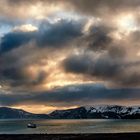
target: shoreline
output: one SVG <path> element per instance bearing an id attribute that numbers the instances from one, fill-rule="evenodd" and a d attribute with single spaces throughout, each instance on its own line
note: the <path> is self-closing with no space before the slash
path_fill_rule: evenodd
<path id="1" fill-rule="evenodd" d="M 60 139 L 65 140 L 70 140 L 68 139 L 73 140 L 139 140 L 140 138 L 140 132 L 136 132 L 132 133 L 104 133 L 88 134 L 0 134 L 0 140 L 62 140 Z"/>

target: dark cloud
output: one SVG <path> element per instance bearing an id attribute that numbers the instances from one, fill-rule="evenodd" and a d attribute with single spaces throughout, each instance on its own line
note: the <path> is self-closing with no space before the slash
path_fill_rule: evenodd
<path id="1" fill-rule="evenodd" d="M 32 5 L 36 5 L 38 4 L 42 6 L 42 9 L 45 9 L 46 12 L 43 13 L 43 15 L 47 15 L 46 13 L 48 12 L 48 8 L 55 5 L 59 5 L 61 7 L 62 5 L 62 10 L 70 11 L 74 11 L 74 9 L 76 13 L 79 12 L 85 15 L 87 14 L 97 16 L 102 16 L 104 15 L 109 16 L 113 14 L 119 13 L 123 11 L 132 10 L 138 10 L 140 4 L 139 0 L 112 0 L 114 1 L 106 0 L 99 0 L 101 1 L 95 0 L 68 0 L 70 1 L 62 0 L 23 0 L 6 0 L 3 2 L 2 0 L 1 5 L 1 13 L 7 15 L 5 16 L 9 16 L 21 18 L 20 15 L 22 15 L 24 17 L 32 17 L 31 11 L 30 10 L 32 7 Z M 28 11 L 25 13 L 20 11 L 24 10 Z M 19 12 L 17 13 L 16 14 L 16 9 Z M 6 8 L 7 10 L 7 11 L 5 10 Z M 36 15 L 32 15 L 34 16 L 36 16 Z M 13 11 L 15 12 L 10 12 Z"/>
<path id="2" fill-rule="evenodd" d="M 94 77 L 94 79 L 97 79 L 113 83 L 118 86 L 118 85 L 133 86 L 138 86 L 140 82 L 139 68 L 140 64 L 139 62 L 126 62 L 124 58 L 123 49 L 122 51 L 118 50 L 118 52 L 116 51 L 115 55 L 113 55 L 114 53 L 114 51 L 109 51 L 108 53 L 104 53 L 99 56 L 101 57 L 96 58 L 96 55 L 91 57 L 91 55 L 83 54 L 77 55 L 73 55 L 65 59 L 62 64 L 66 72 L 85 75 L 83 76 L 87 77 L 89 74 L 91 81 Z M 116 48 L 114 49 L 117 50 Z"/>
<path id="3" fill-rule="evenodd" d="M 13 80 L 11 79 L 15 79 L 15 81 L 21 79 L 25 78 L 24 77 L 22 73 L 22 67 L 21 69 L 19 68 L 8 68 L 4 70 L 3 70 L 1 74 L 4 76 L 2 77 L 8 77 L 6 78 Z"/>
<path id="4" fill-rule="evenodd" d="M 4 53 L 19 47 L 28 43 L 34 38 L 35 38 L 36 32 L 11 32 L 5 35 L 1 38 L 0 50 L 0 54 Z"/>
<path id="5" fill-rule="evenodd" d="M 35 86 L 40 85 L 44 82 L 47 77 L 47 73 L 44 71 L 43 70 L 37 71 L 38 72 L 34 75 L 30 72 L 26 70 L 28 67 L 28 66 L 26 63 L 25 65 L 21 64 L 22 65 L 18 64 L 16 66 L 14 65 L 10 67 L 6 67 L 2 69 L 0 69 L 0 75 L 1 81 L 5 81 L 5 84 L 7 84 L 11 87 L 15 87 L 13 88 L 19 87 L 24 88 L 22 87 L 27 88 L 31 88 Z"/>
<path id="6" fill-rule="evenodd" d="M 25 0 L 24 1 L 20 0 L 7 0 L 7 3 L 15 5 L 19 4 L 23 4 L 30 3 L 37 2 L 37 0 Z M 38 0 L 38 1 L 42 1 L 40 0 Z"/>
<path id="7" fill-rule="evenodd" d="M 117 84 L 122 85 L 127 85 L 128 87 L 132 86 L 131 87 L 139 86 L 140 82 L 140 74 L 138 68 L 136 71 L 135 69 L 133 70 L 129 69 L 131 70 L 126 71 L 122 74 L 120 74 L 122 75 L 117 78 L 119 79 Z"/>
<path id="8" fill-rule="evenodd" d="M 40 27 L 37 38 L 37 42 L 39 46 L 53 46 L 51 47 L 58 46 L 62 46 L 60 45 L 64 46 L 66 44 L 64 43 L 70 42 L 74 39 L 78 37 L 82 36 L 82 30 L 83 24 L 79 22 L 81 21 L 75 22 L 77 21 L 71 21 L 61 20 L 57 22 L 53 24 L 52 24 L 45 22 L 43 22 L 40 26 Z"/>
<path id="9" fill-rule="evenodd" d="M 130 101 L 133 100 L 137 101 L 140 98 L 139 93 L 140 89 L 108 89 L 101 85 L 87 84 L 83 84 L 81 85 L 74 85 L 68 86 L 64 88 L 55 89 L 51 91 L 39 93 L 34 93 L 30 94 L 26 93 L 21 93 L 5 94 L 0 94 L 0 96 L 1 100 L 0 105 L 21 105 L 26 103 L 27 104 L 42 104 L 47 105 L 47 104 L 55 106 L 67 106 L 82 105 L 95 104 L 100 101 L 101 102 L 112 101 L 116 103 L 121 101 L 124 100 Z"/>
<path id="10" fill-rule="evenodd" d="M 0 84 L 7 86 L 12 89 L 18 89 L 18 88 L 22 90 L 29 90 L 38 86 L 44 83 L 45 80 L 48 76 L 48 72 L 42 69 L 41 68 L 41 61 L 44 57 L 43 53 L 42 54 L 40 49 L 38 52 L 39 47 L 36 51 L 36 49 L 34 46 L 26 45 L 28 46 L 21 47 L 12 51 L 2 55 L 0 61 L 1 65 L 0 66 Z M 41 69 L 36 69 L 36 67 L 39 68 Z M 46 53 L 46 52 L 44 53 L 45 55 Z M 48 59 L 46 58 L 45 58 L 46 60 Z M 40 54 L 41 52 L 41 56 Z"/>
<path id="11" fill-rule="evenodd" d="M 87 40 L 89 44 L 88 45 L 89 47 L 95 50 L 98 49 L 96 50 L 101 50 L 106 48 L 107 47 L 108 47 L 109 42 L 110 44 L 111 38 L 106 35 L 107 34 L 102 33 L 99 31 L 96 32 L 96 30 L 94 33 L 90 34 L 91 35 L 87 38 L 90 40 Z"/>
<path id="12" fill-rule="evenodd" d="M 108 52 L 111 58 L 114 59 L 114 58 L 123 59 L 125 56 L 126 58 L 126 51 L 124 47 L 120 45 L 120 47 L 118 44 L 118 46 L 114 43 L 115 44 L 111 44 L 115 46 L 111 46 L 108 48 Z"/>
<path id="13" fill-rule="evenodd" d="M 82 23 L 74 21 L 61 20 L 53 24 L 48 22 L 42 22 L 42 24 L 40 26 L 38 31 L 31 32 L 15 31 L 8 33 L 1 38 L 0 51 L 1 54 L 12 50 L 16 48 L 20 47 L 27 44 L 32 41 L 36 42 L 37 47 L 53 47 L 51 48 L 60 47 L 58 46 L 65 47 L 63 46 L 67 44 L 65 43 L 71 42 L 78 37 L 82 36 Z"/>
<path id="14" fill-rule="evenodd" d="M 111 43 L 112 43 L 113 39 L 109 36 L 109 34 L 113 29 L 110 27 L 108 27 L 103 25 L 99 25 L 97 26 L 91 26 L 87 34 L 88 35 L 86 35 L 82 38 L 81 42 L 90 49 L 94 51 L 98 51 L 105 50 L 109 48 Z"/>
<path id="15" fill-rule="evenodd" d="M 67 72 L 79 73 L 80 74 L 85 74 L 101 78 L 102 79 L 111 79 L 117 75 L 121 70 L 122 62 L 118 59 L 112 59 L 111 56 L 105 54 L 98 58 L 91 57 L 84 54 L 80 55 L 70 56 L 70 57 L 65 59 L 63 63 L 64 67 Z"/>
<path id="16" fill-rule="evenodd" d="M 65 68 L 66 72 L 73 72 L 78 74 L 83 73 L 90 73 L 91 71 L 90 65 L 92 68 L 91 63 L 92 65 L 94 61 L 95 60 L 90 57 L 91 56 L 85 55 L 73 55 L 69 57 L 64 60 L 63 64 Z"/>
<path id="17" fill-rule="evenodd" d="M 87 0 L 89 1 L 85 0 L 72 0 L 70 1 L 69 1 L 76 10 L 81 12 L 85 14 L 85 13 L 87 14 L 99 16 L 102 15 L 107 15 L 111 14 L 115 12 L 119 13 L 119 12 L 127 10 L 136 10 L 136 8 L 138 8 L 140 4 L 140 1 L 138 0 L 112 0 L 114 1 L 106 0 Z"/>
<path id="18" fill-rule="evenodd" d="M 12 7 L 19 7 L 16 9 L 19 9 L 25 6 L 27 7 L 33 5 L 33 4 L 36 5 L 38 3 L 40 3 L 45 7 L 53 5 L 63 5 L 67 7 L 72 11 L 73 9 L 77 11 L 82 12 L 84 14 L 97 15 L 95 16 L 104 15 L 109 15 L 111 11 L 112 13 L 117 12 L 128 10 L 135 10 L 139 7 L 140 3 L 140 1 L 138 0 L 112 0 L 114 1 L 106 0 L 87 0 L 72 0 L 68 1 L 64 0 L 30 0 L 6 0 L 6 3 L 3 3 L 9 7 L 10 10 L 12 4 Z M 69 7 L 68 5 L 69 3 Z"/>
<path id="19" fill-rule="evenodd" d="M 85 51 L 76 55 L 72 55 L 68 57 L 64 60 L 62 65 L 63 65 L 66 72 L 70 72 L 78 74 L 85 74 L 85 76 L 89 75 L 103 80 L 111 80 L 111 81 L 119 75 L 119 73 L 120 73 L 124 71 L 123 67 L 124 63 L 124 59 L 126 55 L 126 51 L 124 47 L 121 44 L 114 42 L 115 39 L 109 35 L 114 29 L 110 27 L 105 25 L 100 24 L 97 26 L 91 26 L 87 34 L 84 35 L 81 39 L 81 47 L 82 45 L 85 49 Z"/>
<path id="20" fill-rule="evenodd" d="M 51 3 L 56 2 L 56 0 L 50 0 L 52 1 L 48 0 L 43 1 L 45 0 L 23 0 L 25 1 L 19 0 L 7 0 L 7 3 L 15 5 L 22 4 L 31 4 L 39 2 L 48 3 L 46 2 Z"/>
<path id="21" fill-rule="evenodd" d="M 113 59 L 109 56 L 107 55 L 103 56 L 105 55 L 101 56 L 95 63 L 96 64 L 92 66 L 93 70 L 92 74 L 98 77 L 98 76 L 102 78 L 103 76 L 103 78 L 107 78 L 112 79 L 112 77 L 118 76 L 116 75 L 121 71 L 121 67 L 122 63 L 119 59 Z"/>
<path id="22" fill-rule="evenodd" d="M 41 69 L 36 70 L 36 72 L 32 74 L 29 69 L 30 66 L 41 67 L 42 59 L 46 61 L 47 61 L 48 52 L 47 48 L 52 48 L 56 50 L 60 47 L 67 47 L 66 43 L 73 43 L 71 42 L 82 35 L 82 23 L 74 21 L 61 20 L 57 22 L 52 24 L 47 21 L 42 22 L 42 23 L 39 27 L 38 31 L 30 32 L 24 31 L 24 32 L 19 30 L 17 31 L 13 31 L 4 35 L 1 39 L 0 48 L 0 56 L 1 54 L 0 63 L 1 63 L 0 68 L 0 83 L 4 80 L 4 84 L 16 89 L 18 87 L 20 87 L 26 89 L 31 87 L 35 87 L 44 83 L 46 78 L 48 77 L 48 73 L 52 73 Z M 47 62 L 48 64 L 49 66 L 49 62 Z"/>

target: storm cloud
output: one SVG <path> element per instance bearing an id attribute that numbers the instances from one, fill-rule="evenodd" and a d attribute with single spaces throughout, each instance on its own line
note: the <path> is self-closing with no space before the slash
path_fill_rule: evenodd
<path id="1" fill-rule="evenodd" d="M 13 49 L 21 46 L 25 44 L 26 44 L 35 37 L 35 36 L 34 32 L 12 32 L 7 34 L 0 40 L 2 40 L 0 46 L 0 52 L 3 53 L 7 52 Z"/>
<path id="2" fill-rule="evenodd" d="M 112 101 L 115 103 L 116 103 L 123 100 L 128 100 L 133 99 L 134 103 L 140 96 L 139 93 L 139 89 L 108 89 L 102 85 L 98 84 L 84 84 L 82 85 L 75 85 L 67 86 L 64 88 L 59 88 L 46 92 L 30 94 L 31 93 L 20 93 L 6 94 L 6 95 L 1 93 L 0 98 L 2 99 L 0 103 L 0 105 L 9 106 L 13 105 L 32 104 L 40 104 L 57 106 L 61 107 L 62 106 L 67 106 L 65 107 L 78 105 L 80 106 L 89 104 L 93 104 L 93 101 L 96 105 L 99 101 L 102 103 L 107 103 L 108 101 Z"/>
<path id="3" fill-rule="evenodd" d="M 62 66 L 64 67 L 65 71 L 69 73 L 73 73 L 87 76 L 91 78 L 92 79 L 97 79 L 105 81 L 110 83 L 111 84 L 118 86 L 122 85 L 126 87 L 127 86 L 133 86 L 131 87 L 139 86 L 140 82 L 139 80 L 140 78 L 139 72 L 140 66 L 139 68 L 140 64 L 139 61 L 135 62 L 127 61 L 126 58 L 126 53 L 124 49 L 119 46 L 110 46 L 110 47 L 103 52 L 101 52 L 105 49 L 100 50 L 100 54 L 96 55 L 98 54 L 95 52 L 91 54 L 91 52 L 87 51 L 83 53 L 76 55 L 72 55 L 68 57 L 62 62 Z"/>
<path id="4" fill-rule="evenodd" d="M 4 1 L 0 1 L 0 106 L 36 105 L 35 104 L 41 105 L 68 106 L 79 106 L 88 104 L 105 103 L 109 103 L 124 104 L 122 103 L 138 104 L 140 98 L 139 94 L 140 80 L 140 63 L 139 59 L 140 55 L 140 45 L 139 41 L 140 33 L 140 23 L 139 14 L 140 0 L 99 0 L 72 0 L 68 1 L 64 0 L 45 0 L 6 0 Z"/>
<path id="5" fill-rule="evenodd" d="M 104 55 L 99 58 L 89 57 L 88 57 L 85 55 L 79 55 L 75 56 L 70 56 L 69 58 L 65 59 L 63 63 L 64 67 L 67 72 L 73 72 L 73 73 L 89 75 L 93 77 L 98 78 L 103 80 L 104 79 L 113 80 L 114 78 L 119 76 L 119 74 L 123 72 L 123 63 L 122 61 L 118 59 L 114 59 L 111 57 L 107 55 Z"/>
<path id="6" fill-rule="evenodd" d="M 36 46 L 39 47 L 57 47 L 66 45 L 67 42 L 70 42 L 78 37 L 82 36 L 82 23 L 74 21 L 61 20 L 57 22 L 53 24 L 52 24 L 46 21 L 45 23 L 45 21 L 40 24 L 38 31 L 27 32 L 19 31 L 15 31 L 8 33 L 1 38 L 0 51 L 1 54 L 9 51 L 15 48 L 17 48 L 27 44 L 32 41 L 36 42 Z"/>
<path id="7" fill-rule="evenodd" d="M 37 42 L 39 46 L 61 46 L 66 44 L 67 42 L 71 42 L 72 40 L 77 38 L 78 37 L 82 36 L 82 27 L 83 27 L 82 23 L 74 21 L 71 21 L 61 20 L 53 24 L 50 24 L 46 22 L 43 22 L 40 26 L 40 27 L 37 38 Z"/>
<path id="8" fill-rule="evenodd" d="M 95 15 L 99 15 L 97 16 L 102 15 L 109 14 L 111 12 L 115 13 L 119 13 L 120 11 L 135 10 L 140 7 L 139 6 L 140 2 L 137 0 L 132 1 L 130 0 L 112 0 L 114 1 L 106 0 L 100 0 L 102 1 L 94 0 L 87 0 L 89 1 L 83 0 L 71 0 L 70 2 L 74 8 L 78 11 L 88 14 Z"/>

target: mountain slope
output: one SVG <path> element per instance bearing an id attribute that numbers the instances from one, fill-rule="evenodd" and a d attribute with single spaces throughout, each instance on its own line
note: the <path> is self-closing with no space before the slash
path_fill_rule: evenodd
<path id="1" fill-rule="evenodd" d="M 0 119 L 140 119 L 140 107 L 137 106 L 133 107 L 118 106 L 114 105 L 114 106 L 103 105 L 101 106 L 89 106 L 81 107 L 73 109 L 63 110 L 58 110 L 54 111 L 51 113 L 47 115 L 48 114 L 36 114 L 30 113 L 20 109 L 16 109 L 4 107 L 0 107 Z"/>
<path id="2" fill-rule="evenodd" d="M 140 107 L 130 107 L 118 106 L 114 105 L 116 106 L 96 106 L 90 107 L 90 106 L 75 108 L 77 109 L 61 110 L 57 110 L 55 111 L 48 115 L 52 118 L 70 119 L 84 119 L 88 118 L 87 119 L 91 118 L 96 119 L 140 119 Z"/>
<path id="3" fill-rule="evenodd" d="M 36 114 L 30 113 L 20 109 L 16 109 L 5 107 L 0 107 L 0 119 L 28 119 L 43 118 L 49 118 L 48 115 L 44 114 Z"/>

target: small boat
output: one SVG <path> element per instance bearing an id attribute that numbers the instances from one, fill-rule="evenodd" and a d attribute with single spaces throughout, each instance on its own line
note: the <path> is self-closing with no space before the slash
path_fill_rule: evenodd
<path id="1" fill-rule="evenodd" d="M 29 128 L 36 128 L 37 127 L 36 124 L 30 123 L 28 123 L 27 126 Z"/>

